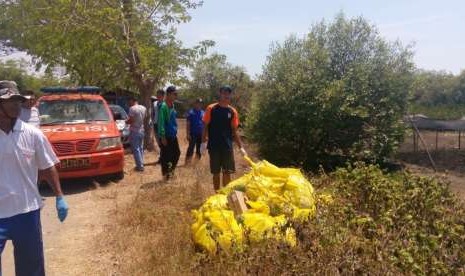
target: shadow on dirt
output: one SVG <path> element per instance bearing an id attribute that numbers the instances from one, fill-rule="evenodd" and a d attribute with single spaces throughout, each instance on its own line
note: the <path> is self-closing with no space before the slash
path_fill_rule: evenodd
<path id="1" fill-rule="evenodd" d="M 120 181 L 113 178 L 104 177 L 97 178 L 85 178 L 75 179 L 61 180 L 61 186 L 64 194 L 69 195 L 83 193 L 93 190 L 106 187 L 117 184 Z M 47 183 L 41 183 L 39 188 L 40 194 L 44 197 L 54 197 L 54 193 Z"/>

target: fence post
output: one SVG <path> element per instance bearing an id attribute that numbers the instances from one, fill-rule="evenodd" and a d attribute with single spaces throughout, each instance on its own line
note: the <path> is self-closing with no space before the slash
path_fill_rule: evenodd
<path id="1" fill-rule="evenodd" d="M 413 141 L 413 149 L 415 153 L 417 151 L 416 140 L 416 133 L 414 129 L 415 128 L 412 128 L 413 132 L 413 137 L 412 135 Z"/>
<path id="2" fill-rule="evenodd" d="M 458 147 L 460 151 L 461 147 L 461 130 L 459 130 L 459 134 L 458 139 L 459 137 L 458 142 Z"/>

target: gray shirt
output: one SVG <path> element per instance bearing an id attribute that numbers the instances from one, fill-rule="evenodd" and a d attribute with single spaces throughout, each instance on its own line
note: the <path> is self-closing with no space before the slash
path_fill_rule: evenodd
<path id="1" fill-rule="evenodd" d="M 22 108 L 21 109 L 21 113 L 19 119 L 26 123 L 27 123 L 36 127 L 39 128 L 40 126 L 39 112 L 37 108 L 35 107 L 30 108 L 32 109 Z"/>
<path id="2" fill-rule="evenodd" d="M 146 109 L 144 106 L 137 104 L 133 105 L 135 106 L 130 107 L 128 116 L 133 119 L 132 120 L 130 127 L 130 131 L 137 132 L 144 132 L 144 120 L 146 116 Z"/>

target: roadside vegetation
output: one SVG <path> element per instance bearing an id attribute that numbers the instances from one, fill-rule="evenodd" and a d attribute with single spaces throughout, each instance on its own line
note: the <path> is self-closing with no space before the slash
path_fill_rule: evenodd
<path id="1" fill-rule="evenodd" d="M 212 256 L 200 251 L 192 242 L 190 228 L 192 221 L 190 210 L 198 208 L 206 197 L 212 193 L 209 187 L 209 175 L 206 167 L 195 169 L 184 168 L 175 182 L 166 185 L 155 184 L 146 185 L 133 202 L 117 212 L 110 230 L 106 232 L 104 242 L 111 245 L 117 257 L 121 275 L 158 275 L 201 274 L 205 275 L 262 274 L 306 274 L 310 272 L 317 274 L 436 274 L 451 275 L 465 272 L 465 255 L 462 249 L 465 241 L 465 209 L 450 191 L 446 183 L 430 178 L 424 178 L 404 173 L 386 174 L 376 166 L 358 163 L 329 174 L 322 172 L 310 178 L 318 192 L 332 195 L 332 201 L 318 201 L 316 216 L 307 223 L 298 225 L 297 230 L 298 243 L 294 248 L 272 241 L 253 245 L 245 252 L 235 254 L 222 252 Z"/>

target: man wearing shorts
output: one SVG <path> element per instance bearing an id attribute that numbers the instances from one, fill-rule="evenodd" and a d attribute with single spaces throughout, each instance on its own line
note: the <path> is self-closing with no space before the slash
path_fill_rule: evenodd
<path id="1" fill-rule="evenodd" d="M 232 88 L 228 86 L 222 86 L 219 92 L 219 99 L 218 103 L 212 104 L 207 107 L 203 120 L 205 125 L 203 135 L 203 142 L 207 144 L 210 157 L 210 168 L 213 175 L 213 185 L 215 190 L 220 189 L 221 183 L 221 173 L 224 187 L 231 181 L 231 176 L 235 171 L 235 164 L 233 146 L 233 139 L 240 148 L 242 153 L 246 155 L 242 142 L 237 132 L 239 124 L 239 119 L 238 112 L 230 104 L 231 100 Z"/>

